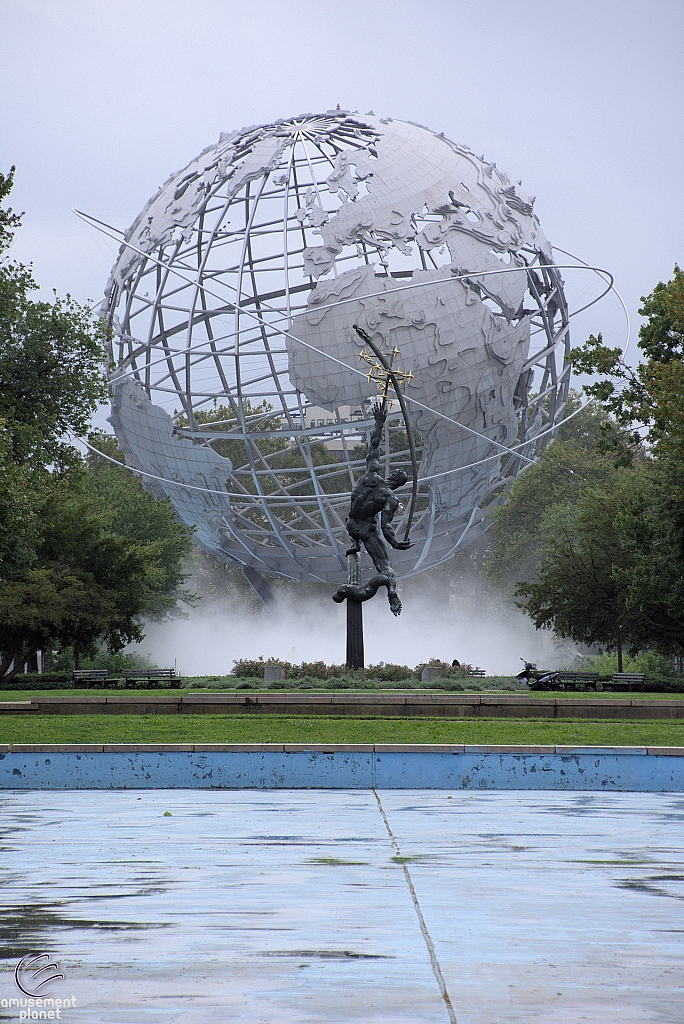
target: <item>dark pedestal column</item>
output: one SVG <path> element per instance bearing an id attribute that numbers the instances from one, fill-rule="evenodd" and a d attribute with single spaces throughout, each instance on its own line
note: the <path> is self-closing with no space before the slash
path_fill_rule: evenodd
<path id="1" fill-rule="evenodd" d="M 362 603 L 348 598 L 346 603 L 347 607 L 347 630 L 346 667 L 350 669 L 364 669 L 363 611 Z M 360 575 L 358 554 L 347 555 L 348 575 L 348 585 L 358 586 Z"/>

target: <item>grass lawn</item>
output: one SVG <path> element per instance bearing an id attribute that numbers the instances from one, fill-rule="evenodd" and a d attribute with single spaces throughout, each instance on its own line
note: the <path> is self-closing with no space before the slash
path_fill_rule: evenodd
<path id="1" fill-rule="evenodd" d="M 117 689 L 77 688 L 30 690 L 0 690 L 0 702 L 27 701 L 41 697 L 70 697 L 106 695 L 111 696 L 140 696 L 149 695 L 182 696 L 199 693 L 239 693 L 248 695 L 285 692 L 322 694 L 327 693 L 338 693 L 369 692 L 377 694 L 388 693 L 395 694 L 454 693 L 449 691 L 426 687 L 393 689 L 390 683 L 380 687 L 360 687 L 356 690 L 340 690 L 333 687 L 304 689 L 293 686 L 287 689 L 271 690 L 264 686 L 250 690 L 237 690 L 234 684 L 231 688 L 208 686 L 177 689 L 168 688 L 123 690 Z M 623 692 L 601 691 L 589 691 L 585 692 L 506 690 L 483 686 L 470 689 L 465 693 L 481 693 L 489 696 L 499 693 L 509 696 L 521 695 L 536 699 L 562 698 L 567 699 L 627 699 L 650 700 L 684 700 L 684 693 L 642 693 L 638 691 Z"/>
<path id="2" fill-rule="evenodd" d="M 279 716 L 185 715 L 146 715 L 0 716 L 0 743 L 65 743 L 166 742 L 191 743 L 229 742 L 250 743 L 277 742 L 386 743 L 559 744 L 684 746 L 684 720 L 656 721 L 563 721 L 498 719 L 468 720 Z"/>

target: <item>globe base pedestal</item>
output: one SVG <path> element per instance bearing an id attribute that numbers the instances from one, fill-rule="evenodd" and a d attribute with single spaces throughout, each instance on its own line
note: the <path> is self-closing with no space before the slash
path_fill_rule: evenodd
<path id="1" fill-rule="evenodd" d="M 346 668 L 354 670 L 364 668 L 363 608 L 361 602 L 347 601 L 347 634 L 346 657 Z"/>
<path id="2" fill-rule="evenodd" d="M 348 599 L 347 604 L 347 632 L 346 655 L 346 668 L 354 670 L 364 668 L 363 608 L 362 602 Z M 348 574 L 347 585 L 358 587 L 360 574 L 359 563 L 359 554 L 349 554 L 347 558 Z"/>

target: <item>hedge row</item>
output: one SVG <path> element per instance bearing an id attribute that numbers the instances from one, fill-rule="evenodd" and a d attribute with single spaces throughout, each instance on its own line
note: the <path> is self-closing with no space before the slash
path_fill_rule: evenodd
<path id="1" fill-rule="evenodd" d="M 10 681 L 0 680 L 0 690 L 38 690 L 63 689 L 72 687 L 72 674 L 61 672 L 50 672 L 42 674 L 32 673 L 17 673 Z"/>
<path id="2" fill-rule="evenodd" d="M 275 691 L 285 691 L 292 692 L 317 690 L 323 692 L 337 691 L 410 690 L 436 690 L 450 692 L 462 692 L 468 689 L 483 690 L 491 687 L 483 686 L 484 679 L 469 680 L 443 679 L 437 682 L 423 683 L 418 679 L 393 680 L 389 682 L 375 677 L 364 677 L 346 675 L 327 680 L 313 677 L 305 677 L 281 680 L 265 683 L 263 677 L 240 677 L 240 681 L 230 689 L 238 690 Z M 506 689 L 506 681 L 498 687 Z M 193 688 L 199 684 L 193 683 Z"/>
<path id="3" fill-rule="evenodd" d="M 240 678 L 263 678 L 266 666 L 274 666 L 283 669 L 285 679 L 300 680 L 305 678 L 318 680 L 337 679 L 350 676 L 350 671 L 343 665 L 327 665 L 321 661 L 296 665 L 276 658 L 261 659 L 241 659 L 234 662 L 233 674 Z M 439 667 L 442 671 L 442 679 L 461 679 L 468 678 L 473 667 L 469 665 L 453 666 L 435 659 L 426 663 L 422 663 L 414 669 L 404 665 L 387 664 L 370 667 L 353 672 L 353 678 L 358 682 L 368 680 L 384 682 L 395 682 L 420 679 L 424 667 Z"/>
<path id="4" fill-rule="evenodd" d="M 292 666 L 287 662 L 237 661 L 235 675 L 240 679 L 235 689 L 256 689 L 264 687 L 264 665 L 277 664 L 285 669 L 285 679 L 268 684 L 268 689 L 309 689 L 326 688 L 326 682 L 334 680 L 335 689 L 386 688 L 390 683 L 402 689 L 421 687 L 420 675 L 424 664 L 412 670 L 406 666 L 388 665 L 371 667 L 351 674 L 344 666 L 327 666 L 322 662 Z M 52 672 L 41 674 L 33 673 L 16 675 L 11 681 L 0 681 L 0 690 L 11 691 L 52 690 L 73 689 L 72 673 Z M 503 677 L 488 680 L 468 678 L 467 673 L 445 665 L 442 677 L 439 681 L 423 684 L 427 688 L 458 691 L 495 685 L 504 689 L 514 681 Z M 684 694 L 684 679 L 654 675 L 646 677 L 644 689 L 646 693 L 668 693 L 679 695 Z M 207 687 L 207 682 L 203 679 L 188 679 L 183 685 Z M 149 684 L 145 681 L 139 681 L 135 688 L 148 690 Z M 640 690 L 636 688 L 630 694 L 637 696 Z M 606 695 L 612 695 L 612 691 L 605 690 Z M 248 665 L 253 671 L 247 671 Z"/>
<path id="5" fill-rule="evenodd" d="M 33 691 L 56 690 L 83 688 L 74 686 L 72 674 L 52 672 L 40 674 L 36 673 L 17 674 L 9 681 L 0 680 L 0 690 L 9 691 Z M 92 689 L 116 688 L 127 689 L 169 689 L 168 681 L 158 681 L 156 685 L 145 680 L 129 681 L 128 686 L 124 687 L 123 679 L 119 680 L 115 675 L 106 684 L 93 684 Z"/>

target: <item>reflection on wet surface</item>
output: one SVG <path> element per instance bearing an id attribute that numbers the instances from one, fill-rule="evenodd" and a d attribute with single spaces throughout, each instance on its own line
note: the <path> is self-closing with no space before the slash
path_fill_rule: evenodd
<path id="1" fill-rule="evenodd" d="M 60 910 L 64 903 L 59 905 L 0 905 L 0 959 L 20 958 L 28 953 L 51 945 L 52 936 L 55 932 L 67 930 L 83 931 L 89 929 L 102 929 L 112 931 L 135 931 L 153 928 L 167 927 L 166 923 L 88 920 L 74 916 L 65 916 Z"/>
<path id="2" fill-rule="evenodd" d="M 448 1024 L 449 1019 L 407 882 L 412 883 L 458 1024 L 578 1024 L 675 1024 L 684 1020 L 684 916 L 684 833 L 681 795 L 646 794 L 389 791 L 379 794 L 400 852 L 392 846 L 372 791 L 154 791 L 4 792 L 0 803 L 0 1020 L 19 1020 L 18 1009 L 1 1007 L 1 1001 L 17 995 L 12 972 L 26 952 L 51 952 L 66 975 L 48 994 L 75 997 L 77 1006 L 63 1009 L 62 1020 L 92 1024 L 240 1022 L 247 1024 L 347 1024 Z"/>

